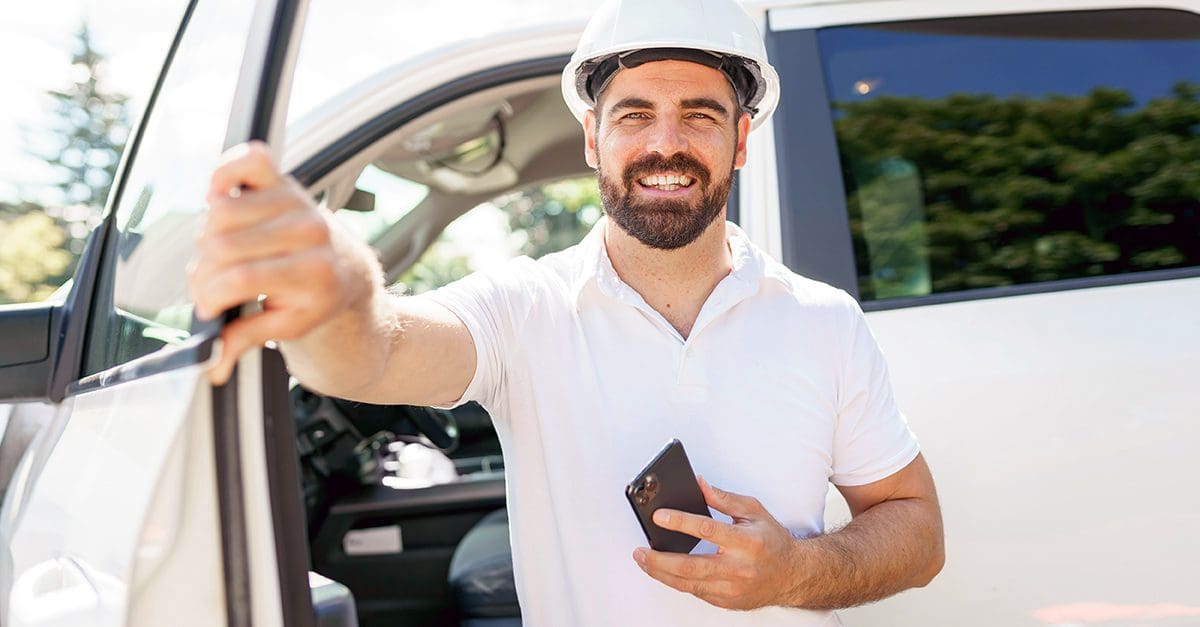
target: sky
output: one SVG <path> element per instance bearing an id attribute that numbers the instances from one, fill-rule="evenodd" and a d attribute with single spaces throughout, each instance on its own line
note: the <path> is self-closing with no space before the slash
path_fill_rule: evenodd
<path id="1" fill-rule="evenodd" d="M 26 152 L 36 146 L 42 130 L 54 120 L 48 113 L 51 102 L 44 94 L 47 89 L 68 87 L 72 78 L 70 57 L 74 34 L 85 18 L 91 26 L 94 46 L 110 56 L 101 84 L 132 97 L 131 110 L 141 110 L 185 6 L 181 0 L 48 0 L 39 2 L 0 2 L 0 58 L 5 59 L 0 65 L 0 177 L 0 201 L 13 201 L 25 190 L 54 181 L 54 173 Z"/>

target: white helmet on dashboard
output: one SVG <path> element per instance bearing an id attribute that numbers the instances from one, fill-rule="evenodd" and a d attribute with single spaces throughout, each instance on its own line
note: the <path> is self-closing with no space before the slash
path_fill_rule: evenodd
<path id="1" fill-rule="evenodd" d="M 736 0 L 609 0 L 598 9 L 587 25 L 576 50 L 562 75 L 562 93 L 571 112 L 582 122 L 585 112 L 595 106 L 595 98 L 608 84 L 619 69 L 635 67 L 647 62 L 670 59 L 696 62 L 722 71 L 729 79 L 743 109 L 752 116 L 752 129 L 757 128 L 771 116 L 778 102 L 780 91 L 778 74 L 768 62 L 764 43 L 753 19 Z"/>

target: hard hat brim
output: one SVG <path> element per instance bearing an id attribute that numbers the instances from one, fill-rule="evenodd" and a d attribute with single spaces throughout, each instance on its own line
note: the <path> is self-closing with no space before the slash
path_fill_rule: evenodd
<path id="1" fill-rule="evenodd" d="M 642 50 L 657 49 L 688 49 L 744 59 L 753 63 L 758 70 L 756 78 L 760 81 L 759 90 L 762 96 L 755 107 L 757 111 L 752 115 L 751 130 L 756 129 L 771 117 L 778 103 L 780 87 L 777 73 L 771 65 L 745 56 L 743 51 L 715 46 L 710 42 L 681 41 L 677 40 L 655 42 L 642 42 L 635 46 L 618 46 L 605 50 L 593 51 L 585 57 L 577 54 L 564 69 L 561 79 L 561 86 L 563 98 L 574 116 L 582 123 L 586 112 L 594 107 L 585 90 L 586 86 L 580 83 L 578 74 L 581 67 L 598 59 Z"/>

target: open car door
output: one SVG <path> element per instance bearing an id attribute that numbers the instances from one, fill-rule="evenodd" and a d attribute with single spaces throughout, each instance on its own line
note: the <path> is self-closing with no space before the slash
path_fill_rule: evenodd
<path id="1" fill-rule="evenodd" d="M 208 180 L 224 148 L 252 139 L 274 140 L 284 115 L 297 29 L 306 5 L 303 0 L 191 0 L 148 104 L 124 154 L 102 226 L 93 234 L 68 297 L 63 303 L 0 309 L 0 402 L 39 401 L 53 406 L 53 416 L 28 447 L 8 487 L 0 517 L 0 622 L 7 627 L 112 625 L 257 626 L 313 624 L 290 419 L 284 389 L 263 389 L 264 379 L 283 386 L 278 354 L 254 351 L 239 363 L 238 374 L 227 386 L 211 387 L 205 366 L 219 348 L 219 331 L 237 312 L 207 324 L 194 320 L 185 274 L 204 215 Z"/>

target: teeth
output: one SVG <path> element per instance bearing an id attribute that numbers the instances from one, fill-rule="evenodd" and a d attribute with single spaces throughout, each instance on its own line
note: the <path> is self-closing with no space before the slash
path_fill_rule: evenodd
<path id="1" fill-rule="evenodd" d="M 658 187 L 670 191 L 688 186 L 695 180 L 690 177 L 683 175 L 653 175 L 642 178 L 639 182 L 648 187 Z"/>

